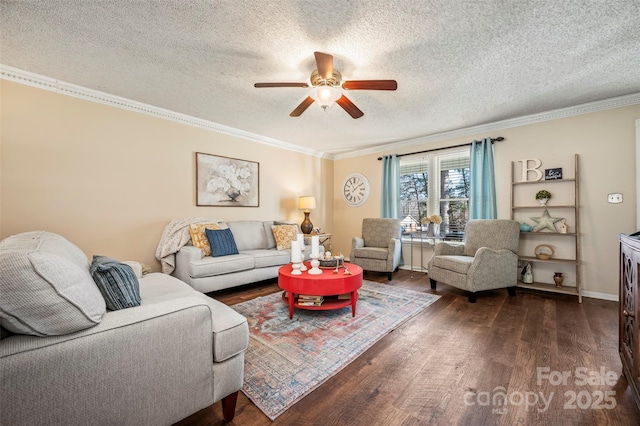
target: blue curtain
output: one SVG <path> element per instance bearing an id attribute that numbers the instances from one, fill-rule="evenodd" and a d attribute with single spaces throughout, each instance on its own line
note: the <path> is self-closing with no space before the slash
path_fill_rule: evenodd
<path id="1" fill-rule="evenodd" d="M 383 157 L 382 187 L 381 202 L 381 218 L 400 218 L 400 195 L 399 197 L 400 187 L 399 179 L 400 173 L 400 158 L 395 154 Z"/>
<path id="2" fill-rule="evenodd" d="M 381 200 L 381 218 L 395 218 L 400 219 L 400 158 L 395 154 L 383 157 L 382 189 Z M 403 255 L 401 248 L 399 266 L 404 266 Z"/>
<path id="3" fill-rule="evenodd" d="M 482 141 L 473 141 L 471 145 L 470 154 L 470 188 L 469 211 L 469 219 L 497 219 L 497 210 L 493 150 L 491 138 L 486 138 Z"/>

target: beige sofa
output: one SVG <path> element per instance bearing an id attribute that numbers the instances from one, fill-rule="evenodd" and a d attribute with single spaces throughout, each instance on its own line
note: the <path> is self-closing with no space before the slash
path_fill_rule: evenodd
<path id="1" fill-rule="evenodd" d="M 0 425 L 170 425 L 218 401 L 222 401 L 224 416 L 228 421 L 233 418 L 237 393 L 243 384 L 244 354 L 248 344 L 248 329 L 246 319 L 229 307 L 194 290 L 188 285 L 166 274 L 154 273 L 138 278 L 141 303 L 135 307 L 105 312 L 105 305 L 89 273 L 89 262 L 81 250 L 62 237 L 48 232 L 37 231 L 10 237 L 0 242 L 0 320 L 2 338 L 0 342 Z"/>
<path id="2" fill-rule="evenodd" d="M 206 293 L 278 277 L 278 268 L 290 262 L 291 254 L 290 249 L 278 250 L 272 228 L 273 224 L 282 224 L 286 222 L 268 221 L 244 220 L 220 222 L 220 228 L 228 227 L 232 233 L 239 253 L 231 255 L 219 257 L 206 256 L 200 248 L 193 246 L 190 241 L 176 252 L 175 266 L 172 275 L 187 283 L 200 292 Z M 310 259 L 311 247 L 307 244 L 304 255 L 306 260 Z M 324 253 L 324 247 L 320 246 L 319 251 Z"/>

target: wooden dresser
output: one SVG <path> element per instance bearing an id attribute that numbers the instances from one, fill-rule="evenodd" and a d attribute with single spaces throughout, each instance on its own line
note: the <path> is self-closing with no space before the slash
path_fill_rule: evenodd
<path id="1" fill-rule="evenodd" d="M 619 310 L 619 351 L 623 368 L 623 373 L 627 379 L 637 405 L 640 409 L 640 332 L 639 327 L 640 313 L 639 306 L 640 298 L 638 294 L 640 266 L 640 237 L 636 234 L 629 236 L 620 234 L 620 254 L 619 277 L 620 281 Z"/>

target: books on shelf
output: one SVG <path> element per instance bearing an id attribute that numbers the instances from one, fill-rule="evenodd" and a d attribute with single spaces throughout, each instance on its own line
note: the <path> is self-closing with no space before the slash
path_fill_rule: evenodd
<path id="1" fill-rule="evenodd" d="M 298 295 L 298 305 L 303 306 L 320 306 L 324 300 L 323 296 L 307 295 Z"/>

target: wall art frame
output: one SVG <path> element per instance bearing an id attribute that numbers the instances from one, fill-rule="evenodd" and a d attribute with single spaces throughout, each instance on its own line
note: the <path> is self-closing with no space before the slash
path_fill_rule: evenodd
<path id="1" fill-rule="evenodd" d="M 260 188 L 259 181 L 259 163 L 245 160 L 198 152 L 196 152 L 196 206 L 234 207 L 259 207 L 259 192 Z"/>

